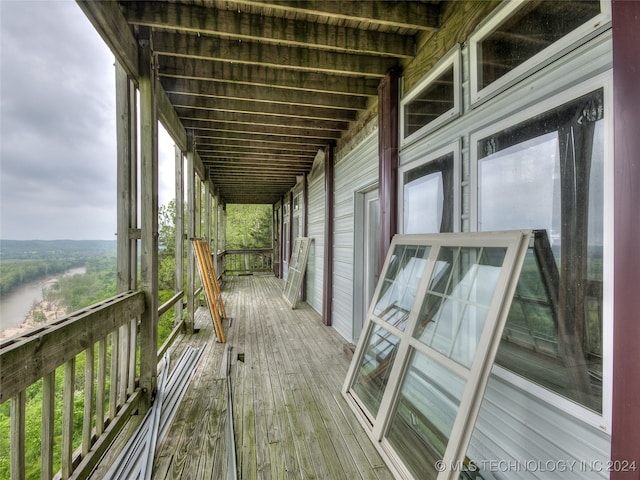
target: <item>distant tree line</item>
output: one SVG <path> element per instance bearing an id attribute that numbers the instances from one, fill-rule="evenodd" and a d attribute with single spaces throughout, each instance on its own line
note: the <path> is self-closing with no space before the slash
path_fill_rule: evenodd
<path id="1" fill-rule="evenodd" d="M 86 261 L 85 259 L 75 258 L 76 259 L 56 260 L 14 260 L 2 261 L 0 272 L 0 296 L 12 291 L 15 287 L 46 276 L 61 273 L 72 268 L 84 265 Z"/>

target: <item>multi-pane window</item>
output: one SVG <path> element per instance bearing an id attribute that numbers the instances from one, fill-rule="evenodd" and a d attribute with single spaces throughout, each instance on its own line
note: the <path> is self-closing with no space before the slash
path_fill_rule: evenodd
<path id="1" fill-rule="evenodd" d="M 438 465 L 462 465 L 461 452 L 465 452 L 479 407 L 479 401 L 491 368 L 496 345 L 500 338 L 519 270 L 529 243 L 529 231 L 426 235 L 397 235 L 392 242 L 372 303 L 372 307 L 345 383 L 344 392 L 374 441 L 378 443 L 398 475 L 408 479 L 437 478 L 456 479 L 460 472 L 438 469 Z"/>
<path id="2" fill-rule="evenodd" d="M 598 413 L 602 413 L 603 345 L 604 197 L 605 145 L 605 110 L 603 90 L 599 89 L 507 128 L 476 140 L 477 156 L 478 207 L 477 215 L 478 229 L 488 231 L 518 228 L 541 229 L 526 258 L 497 357 L 500 365 Z"/>

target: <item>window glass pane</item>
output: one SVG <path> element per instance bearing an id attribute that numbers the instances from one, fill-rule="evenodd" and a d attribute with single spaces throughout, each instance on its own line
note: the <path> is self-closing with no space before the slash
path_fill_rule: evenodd
<path id="1" fill-rule="evenodd" d="M 536 247 L 528 254 L 518 285 L 497 359 L 501 365 L 596 411 L 601 412 L 602 373 L 603 211 L 604 133 L 605 123 L 602 91 L 596 91 L 478 142 L 478 217 L 480 230 L 497 230 L 515 228 L 531 228 L 544 230 L 536 236 Z"/>
<path id="2" fill-rule="evenodd" d="M 414 352 L 406 371 L 392 418 L 386 437 L 414 478 L 436 478 L 438 474 L 435 467 L 438 460 L 442 460 L 452 429 L 466 382 L 461 378 L 422 354 Z"/>
<path id="3" fill-rule="evenodd" d="M 478 56 L 480 63 L 478 67 L 478 86 L 482 89 L 509 72 L 600 13 L 600 5 L 598 0 L 577 1 L 571 0 L 549 0 L 533 2 L 523 2 L 523 6 L 503 22 L 478 44 Z"/>
<path id="4" fill-rule="evenodd" d="M 438 256 L 439 269 L 430 280 L 428 291 L 423 302 L 414 336 L 422 342 L 466 367 L 470 367 L 487 315 L 489 306 L 493 298 L 506 250 L 502 248 L 442 248 Z"/>
<path id="5" fill-rule="evenodd" d="M 403 177 L 404 187 L 404 204 L 403 208 L 404 216 L 404 233 L 436 233 L 453 231 L 453 211 L 454 195 L 453 152 L 406 172 Z"/>
<path id="6" fill-rule="evenodd" d="M 423 274 L 430 249 L 428 246 L 419 246 L 397 245 L 391 258 L 375 308 L 374 313 L 377 317 L 403 330 L 415 299 L 418 287 Z"/>
<path id="7" fill-rule="evenodd" d="M 446 112 L 454 108 L 454 73 L 453 64 L 439 76 L 431 82 L 415 97 L 404 106 L 404 139 L 430 123 Z"/>
<path id="8" fill-rule="evenodd" d="M 362 402 L 373 415 L 377 414 L 384 391 L 386 387 L 396 353 L 399 339 L 379 325 L 374 325 L 367 339 L 365 352 L 358 367 L 352 388 Z"/>

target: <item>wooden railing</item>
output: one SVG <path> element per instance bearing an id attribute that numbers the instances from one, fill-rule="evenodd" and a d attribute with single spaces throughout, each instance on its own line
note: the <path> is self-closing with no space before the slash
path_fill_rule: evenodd
<path id="1" fill-rule="evenodd" d="M 257 273 L 273 272 L 273 249 L 269 248 L 263 249 L 254 249 L 226 250 L 225 255 L 225 273 L 229 275 L 239 275 Z"/>
<path id="2" fill-rule="evenodd" d="M 0 404 L 11 399 L 11 447 L 10 458 L 12 479 L 24 479 L 27 468 L 25 420 L 32 407 L 26 402 L 32 388 L 42 388 L 42 393 L 40 466 L 41 478 L 86 478 L 109 446 L 126 421 L 137 408 L 141 395 L 136 383 L 138 372 L 137 318 L 145 311 L 144 293 L 140 292 L 128 292 L 79 311 L 46 325 L 0 343 Z M 60 471 L 54 473 L 54 451 L 60 452 Z M 58 414 L 56 397 L 62 395 L 62 413 Z M 61 388 L 56 387 L 56 370 L 62 381 Z M 30 443 L 38 432 L 28 431 Z M 61 439 L 55 432 L 61 423 Z M 77 366 L 83 363 L 85 368 L 77 373 Z M 29 467 L 33 468 L 33 460 L 29 459 Z M 79 408 L 83 411 L 80 422 Z"/>

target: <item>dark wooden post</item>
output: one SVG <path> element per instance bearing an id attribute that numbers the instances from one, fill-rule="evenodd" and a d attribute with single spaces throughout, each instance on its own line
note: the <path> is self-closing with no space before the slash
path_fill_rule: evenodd
<path id="1" fill-rule="evenodd" d="M 158 138 L 156 96 L 156 77 L 151 35 L 149 28 L 141 28 L 139 39 L 139 63 L 140 117 L 141 199 L 141 282 L 145 295 L 145 311 L 141 317 L 140 334 L 141 355 L 140 362 L 140 386 L 143 392 L 142 407 L 143 412 L 150 407 L 157 381 L 157 359 L 158 287 Z"/>
<path id="2" fill-rule="evenodd" d="M 187 181 L 187 236 L 188 240 L 187 245 L 187 317 L 185 323 L 185 329 L 187 333 L 194 333 L 195 305 L 195 286 L 196 268 L 193 244 L 192 241 L 196 236 L 196 193 L 195 149 L 193 135 L 188 131 L 187 136 L 186 169 Z"/>
<path id="3" fill-rule="evenodd" d="M 640 478 L 640 411 L 639 403 L 640 393 L 640 316 L 640 297 L 637 292 L 640 281 L 640 256 L 637 251 L 640 238 L 640 222 L 637 217 L 640 204 L 640 125 L 640 94 L 637 87 L 640 68 L 640 42 L 637 35 L 640 30 L 640 2 L 616 0 L 612 3 L 613 47 L 614 113 L 614 276 L 613 397 L 611 459 L 614 467 L 628 465 L 624 462 L 635 462 L 636 470 L 617 468 L 612 468 L 610 479 L 615 480 Z"/>
<path id="4" fill-rule="evenodd" d="M 324 246 L 323 294 L 323 307 L 322 311 L 323 323 L 328 326 L 332 326 L 333 268 L 333 244 L 334 222 L 334 149 L 332 145 L 328 145 L 325 149 L 325 161 L 324 165 L 325 181 L 325 223 Z"/>
<path id="5" fill-rule="evenodd" d="M 306 171 L 303 175 L 303 209 L 301 213 L 302 215 L 302 237 L 308 237 L 308 188 L 307 175 Z M 301 296 L 301 301 L 306 301 L 307 297 L 307 275 L 305 270 L 305 274 L 303 278 Z"/>
<path id="6" fill-rule="evenodd" d="M 378 272 L 380 272 L 392 239 L 397 232 L 397 181 L 398 159 L 398 143 L 399 127 L 398 123 L 399 107 L 399 89 L 400 69 L 392 69 L 381 82 L 378 88 L 378 127 L 379 149 L 379 188 L 380 210 L 380 236 L 378 258 Z"/>

